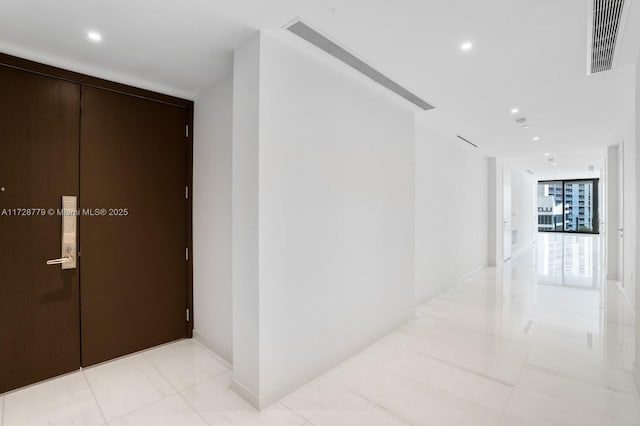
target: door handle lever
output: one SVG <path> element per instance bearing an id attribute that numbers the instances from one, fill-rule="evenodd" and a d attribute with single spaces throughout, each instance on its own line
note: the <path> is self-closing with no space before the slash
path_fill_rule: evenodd
<path id="1" fill-rule="evenodd" d="M 61 258 L 48 260 L 46 262 L 47 265 L 54 265 L 72 262 L 72 258 L 70 257 L 65 257 Z"/>
<path id="2" fill-rule="evenodd" d="M 72 247 L 68 245 L 66 248 L 66 256 L 60 258 L 47 260 L 46 263 L 48 265 L 53 265 L 69 263 L 74 261 L 72 253 Z"/>
<path id="3" fill-rule="evenodd" d="M 77 220 L 76 216 L 77 212 L 77 196 L 62 196 L 62 212 L 61 257 L 56 259 L 51 259 L 46 261 L 46 265 L 61 265 L 61 269 L 76 269 L 76 236 Z"/>

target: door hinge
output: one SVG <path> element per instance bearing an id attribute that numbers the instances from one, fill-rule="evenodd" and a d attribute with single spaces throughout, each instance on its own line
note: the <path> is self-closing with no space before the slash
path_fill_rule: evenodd
<path id="1" fill-rule="evenodd" d="M 189 125 L 184 126 L 186 127 L 186 138 L 190 137 L 189 136 Z"/>
<path id="2" fill-rule="evenodd" d="M 189 249 L 188 246 L 185 250 L 185 260 L 187 260 L 188 262 L 189 258 Z"/>
<path id="3" fill-rule="evenodd" d="M 187 186 L 185 186 L 185 199 L 188 199 L 189 197 L 189 187 Z"/>
<path id="4" fill-rule="evenodd" d="M 186 321 L 189 322 L 190 320 L 190 310 L 188 309 L 186 309 Z"/>

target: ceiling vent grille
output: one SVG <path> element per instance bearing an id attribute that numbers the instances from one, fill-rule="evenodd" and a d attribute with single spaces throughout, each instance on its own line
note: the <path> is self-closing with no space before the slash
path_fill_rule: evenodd
<path id="1" fill-rule="evenodd" d="M 590 11 L 590 29 L 591 35 L 589 39 L 590 44 L 589 53 L 589 65 L 588 74 L 593 74 L 609 70 L 611 70 L 614 64 L 618 45 L 617 40 L 620 33 L 623 14 L 625 7 L 625 0 L 592 0 L 593 7 Z"/>
<path id="2" fill-rule="evenodd" d="M 424 110 L 434 109 L 434 107 L 419 97 L 384 75 L 323 35 L 307 25 L 300 21 L 298 21 L 287 27 L 287 30 L 293 33 L 324 51 L 363 74 L 384 87 Z"/>

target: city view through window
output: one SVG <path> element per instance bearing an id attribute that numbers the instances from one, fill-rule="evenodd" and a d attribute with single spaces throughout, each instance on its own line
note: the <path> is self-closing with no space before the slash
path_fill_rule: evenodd
<path id="1" fill-rule="evenodd" d="M 597 204 L 597 179 L 590 179 L 586 180 L 556 181 L 542 181 L 538 183 L 538 230 L 548 232 L 570 232 L 597 233 Z"/>

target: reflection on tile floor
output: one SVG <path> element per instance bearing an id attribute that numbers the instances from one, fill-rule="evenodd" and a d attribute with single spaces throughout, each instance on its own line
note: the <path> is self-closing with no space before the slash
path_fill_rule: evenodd
<path id="1" fill-rule="evenodd" d="M 541 234 L 537 245 L 506 263 L 502 269 L 487 268 L 418 308 L 415 319 L 307 385 L 260 413 L 229 389 L 231 372 L 225 363 L 194 341 L 180 341 L 0 396 L 0 426 L 29 425 L 311 425 L 440 425 L 523 425 L 600 426 L 640 424 L 640 406 L 633 379 L 634 334 L 632 318 L 615 283 L 602 280 L 599 236 Z"/>

